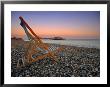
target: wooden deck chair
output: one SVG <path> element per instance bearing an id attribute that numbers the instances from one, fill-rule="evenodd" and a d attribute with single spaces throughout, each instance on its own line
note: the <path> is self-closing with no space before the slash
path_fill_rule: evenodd
<path id="1" fill-rule="evenodd" d="M 27 50 L 25 54 L 25 58 L 23 60 L 23 65 L 25 60 L 25 64 L 29 64 L 33 62 L 37 62 L 35 61 L 48 57 L 53 59 L 53 61 L 57 61 L 57 59 L 54 55 L 54 53 L 55 53 L 60 51 L 64 48 L 60 47 L 57 49 L 53 51 L 51 51 L 49 50 L 49 46 L 44 43 L 43 42 L 40 38 L 40 37 L 36 35 L 26 22 L 24 20 L 21 16 L 19 18 L 21 21 L 20 25 L 22 26 L 29 40 L 29 45 L 27 46 Z M 19 61 L 17 65 L 19 66 Z"/>

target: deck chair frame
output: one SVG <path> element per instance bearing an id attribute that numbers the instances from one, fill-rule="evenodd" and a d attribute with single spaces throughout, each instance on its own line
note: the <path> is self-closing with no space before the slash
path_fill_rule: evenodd
<path id="1" fill-rule="evenodd" d="M 53 61 L 57 61 L 58 60 L 54 55 L 54 53 L 58 52 L 62 50 L 62 47 L 60 47 L 56 50 L 52 51 L 50 51 L 48 46 L 44 43 L 43 42 L 40 38 L 40 37 L 35 34 L 34 32 L 24 20 L 23 17 L 20 16 L 19 18 L 21 21 L 20 25 L 22 26 L 29 40 L 29 45 L 25 54 L 25 58 L 23 60 L 23 65 L 25 60 L 25 64 L 30 64 L 39 60 L 42 59 L 46 58 L 48 55 L 48 57 L 53 59 Z M 41 48 L 49 52 L 47 53 L 42 55 L 35 58 L 32 58 L 32 55 L 38 52 L 36 49 L 37 47 Z M 19 68 L 19 61 L 17 65 Z"/>

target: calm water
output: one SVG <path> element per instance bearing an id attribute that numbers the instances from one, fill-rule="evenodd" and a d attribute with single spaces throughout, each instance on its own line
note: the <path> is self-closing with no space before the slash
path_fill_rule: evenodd
<path id="1" fill-rule="evenodd" d="M 63 45 L 75 46 L 82 47 L 96 48 L 100 48 L 100 40 L 55 40 L 43 39 L 43 42 L 48 43 L 53 43 Z"/>

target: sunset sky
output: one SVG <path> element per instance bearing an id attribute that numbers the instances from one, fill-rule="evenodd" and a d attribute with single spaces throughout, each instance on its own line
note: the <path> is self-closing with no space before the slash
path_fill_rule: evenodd
<path id="1" fill-rule="evenodd" d="M 14 37 L 14 36 L 17 37 L 25 38 L 26 36 L 23 29 L 20 25 L 19 15 L 20 17 L 21 15 L 24 19 L 33 30 L 35 33 L 41 37 L 52 37 L 59 36 L 68 39 L 99 39 L 100 37 L 100 12 L 98 11 L 12 11 L 11 14 L 11 36 Z"/>

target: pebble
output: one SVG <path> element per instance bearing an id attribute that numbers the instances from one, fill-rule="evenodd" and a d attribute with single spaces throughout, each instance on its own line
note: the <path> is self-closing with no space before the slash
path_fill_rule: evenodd
<path id="1" fill-rule="evenodd" d="M 20 46 L 19 47 L 11 49 L 11 76 L 14 77 L 99 77 L 100 75 L 100 51 L 99 49 L 91 48 L 76 47 L 72 46 L 65 46 L 64 50 L 63 51 L 56 54 L 57 59 L 58 57 L 58 62 L 53 63 L 52 59 L 47 57 L 41 60 L 39 60 L 27 66 L 20 68 L 17 69 L 16 67 L 17 61 L 19 58 L 23 58 L 24 56 L 25 50 L 26 49 Z M 53 47 L 48 49 L 52 50 L 58 48 L 59 45 L 49 44 Z"/>

